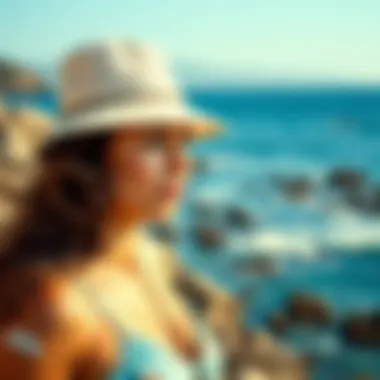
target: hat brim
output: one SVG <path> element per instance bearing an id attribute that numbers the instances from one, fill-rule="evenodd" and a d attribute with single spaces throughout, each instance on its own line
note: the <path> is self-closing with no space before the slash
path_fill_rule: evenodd
<path id="1" fill-rule="evenodd" d="M 59 118 L 54 125 L 54 130 L 46 144 L 48 146 L 55 143 L 102 133 L 111 133 L 131 129 L 139 129 L 156 127 L 161 127 L 186 128 L 192 137 L 196 139 L 200 139 L 210 137 L 222 131 L 221 123 L 199 111 L 183 106 L 146 106 L 136 107 L 116 106 L 84 112 L 77 115 Z"/>

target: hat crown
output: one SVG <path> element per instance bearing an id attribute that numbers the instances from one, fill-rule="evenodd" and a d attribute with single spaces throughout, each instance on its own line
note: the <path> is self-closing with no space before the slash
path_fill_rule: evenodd
<path id="1" fill-rule="evenodd" d="M 61 96 L 63 113 L 68 114 L 85 111 L 91 108 L 100 106 L 106 102 L 111 103 L 121 101 L 128 107 L 143 103 L 176 102 L 180 99 L 179 92 L 169 71 L 163 56 L 150 46 L 131 41 L 103 43 L 78 49 L 71 54 L 64 64 L 61 73 Z"/>
<path id="2" fill-rule="evenodd" d="M 58 143 L 90 135 L 107 134 L 122 130 L 149 127 L 184 128 L 188 132 L 200 137 L 214 133 L 217 127 L 211 120 L 188 105 L 181 96 L 181 91 L 177 86 L 162 55 L 155 49 L 149 45 L 131 41 L 113 41 L 84 46 L 73 51 L 68 57 L 62 66 L 60 78 L 60 94 L 61 114 L 54 124 L 53 132 L 45 145 L 45 149 L 54 147 Z"/>

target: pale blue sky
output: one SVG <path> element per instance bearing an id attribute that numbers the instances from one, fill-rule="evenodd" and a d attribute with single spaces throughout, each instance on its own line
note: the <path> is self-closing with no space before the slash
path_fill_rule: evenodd
<path id="1" fill-rule="evenodd" d="M 245 77 L 270 76 L 316 79 L 380 82 L 380 0 L 74 0 L 0 0 L 0 53 L 38 63 L 54 63 L 73 44 L 106 37 L 135 36 L 155 42 L 163 47 L 171 58 L 190 66 L 207 67 L 210 72 L 216 71 Z"/>

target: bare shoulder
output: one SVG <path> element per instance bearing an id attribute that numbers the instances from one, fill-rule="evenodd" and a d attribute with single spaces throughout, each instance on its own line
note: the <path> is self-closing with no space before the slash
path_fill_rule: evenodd
<path id="1" fill-rule="evenodd" d="M 24 296 L 18 292 L 14 293 L 0 292 L 0 303 L 3 298 L 7 303 L 17 305 L 0 326 L 0 378 L 25 379 L 34 379 L 43 380 L 51 378 L 60 379 L 67 379 L 66 374 L 83 358 L 89 355 L 96 341 L 100 341 L 100 329 L 97 320 L 67 281 L 58 276 L 52 275 L 43 275 L 34 280 L 34 288 L 24 292 Z"/>
<path id="2" fill-rule="evenodd" d="M 74 328 L 80 316 L 85 316 L 85 309 L 79 298 L 70 285 L 70 282 L 63 277 L 54 273 L 40 271 L 31 269 L 26 271 L 16 271 L 8 275 L 6 286 L 1 287 L 0 294 L 1 305 L 0 312 L 0 329 L 3 330 L 5 326 L 22 323 L 33 327 L 45 336 L 63 331 L 68 332 Z"/>

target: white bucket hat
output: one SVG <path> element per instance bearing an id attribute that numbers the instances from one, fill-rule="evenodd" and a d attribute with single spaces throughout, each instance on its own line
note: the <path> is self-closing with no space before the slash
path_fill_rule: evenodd
<path id="1" fill-rule="evenodd" d="M 108 132 L 132 128 L 160 125 L 177 127 L 186 126 L 197 137 L 207 136 L 217 131 L 219 127 L 216 122 L 198 112 L 191 109 L 186 105 L 161 55 L 150 46 L 136 42 L 126 41 L 119 41 L 87 46 L 74 51 L 67 59 L 62 69 L 60 90 L 62 109 L 62 113 L 55 124 L 53 133 L 47 142 L 48 146 L 61 141 L 97 133 Z"/>

